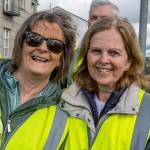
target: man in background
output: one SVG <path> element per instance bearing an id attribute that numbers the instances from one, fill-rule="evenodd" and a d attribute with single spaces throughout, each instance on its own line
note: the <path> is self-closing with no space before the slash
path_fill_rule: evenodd
<path id="1" fill-rule="evenodd" d="M 92 25 L 99 19 L 106 16 L 119 16 L 119 10 L 117 6 L 113 3 L 107 0 L 93 0 L 90 6 L 89 14 L 88 23 L 88 27 L 90 27 Z"/>

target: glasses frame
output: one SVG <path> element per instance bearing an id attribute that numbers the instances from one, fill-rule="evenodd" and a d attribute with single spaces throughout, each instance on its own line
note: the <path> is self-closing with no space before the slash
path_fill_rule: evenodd
<path id="1" fill-rule="evenodd" d="M 33 47 L 39 47 L 45 40 L 47 44 L 47 47 L 49 51 L 54 53 L 57 54 L 62 53 L 60 52 L 64 51 L 65 47 L 65 43 L 62 41 L 58 39 L 52 38 L 47 38 L 35 32 L 27 31 L 25 31 L 25 40 L 27 45 Z M 38 45 L 31 45 L 27 42 L 27 38 L 28 34 L 35 34 L 41 37 L 42 38 L 42 42 L 40 44 L 40 41 Z M 61 42 L 62 44 L 62 49 L 61 50 L 57 52 L 54 50 L 50 49 L 48 42 L 48 41 L 52 41 L 50 40 L 55 40 Z"/>

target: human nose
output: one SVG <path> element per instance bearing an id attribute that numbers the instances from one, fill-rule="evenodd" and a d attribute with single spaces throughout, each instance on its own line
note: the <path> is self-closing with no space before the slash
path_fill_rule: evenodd
<path id="1" fill-rule="evenodd" d="M 102 53 L 99 60 L 100 63 L 105 64 L 109 63 L 109 55 L 108 57 L 107 53 Z"/>
<path id="2" fill-rule="evenodd" d="M 45 39 L 39 47 L 40 50 L 44 52 L 49 52 L 47 45 L 47 41 Z"/>

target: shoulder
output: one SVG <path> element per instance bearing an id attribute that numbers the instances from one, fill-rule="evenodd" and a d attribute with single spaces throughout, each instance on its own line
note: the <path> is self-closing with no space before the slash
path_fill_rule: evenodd
<path id="1" fill-rule="evenodd" d="M 73 95 L 77 93 L 81 90 L 81 86 L 80 88 L 76 83 L 77 82 L 74 82 L 68 87 L 69 88 L 65 90 L 63 94 L 66 94 Z"/>
<path id="2" fill-rule="evenodd" d="M 10 65 L 12 61 L 12 59 L 1 59 L 0 62 L 0 66 L 3 66 L 5 64 L 9 64 Z"/>
<path id="3" fill-rule="evenodd" d="M 58 105 L 56 105 L 57 111 L 60 115 L 61 113 L 61 116 L 68 117 L 68 113 L 60 108 Z"/>

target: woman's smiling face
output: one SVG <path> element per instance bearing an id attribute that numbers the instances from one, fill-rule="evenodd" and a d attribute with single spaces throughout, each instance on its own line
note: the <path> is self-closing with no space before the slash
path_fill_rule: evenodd
<path id="1" fill-rule="evenodd" d="M 25 70 L 26 73 L 29 73 L 44 76 L 50 76 L 54 69 L 58 66 L 60 66 L 60 60 L 63 52 L 56 54 L 48 50 L 47 43 L 47 42 L 45 39 L 42 44 L 40 46 L 36 47 L 32 47 L 26 44 L 25 40 L 23 46 L 22 61 L 19 69 L 21 70 Z M 33 32 L 37 33 L 46 38 L 50 38 L 57 39 L 63 41 L 64 37 L 63 33 L 60 27 L 55 23 L 44 22 L 44 24 L 42 21 L 38 21 L 34 26 L 31 32 Z"/>
<path id="2" fill-rule="evenodd" d="M 121 77 L 125 71 L 127 71 L 129 68 L 131 63 L 128 59 L 128 57 L 124 44 L 123 40 L 120 34 L 115 28 L 111 28 L 111 29 L 106 30 L 95 33 L 93 35 L 91 38 L 90 44 L 87 56 L 87 63 L 89 72 L 91 76 L 97 83 L 99 88 L 104 86 L 108 88 L 109 89 L 115 89 L 116 83 Z"/>

